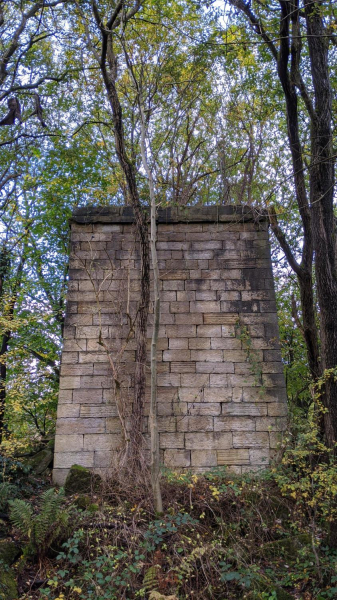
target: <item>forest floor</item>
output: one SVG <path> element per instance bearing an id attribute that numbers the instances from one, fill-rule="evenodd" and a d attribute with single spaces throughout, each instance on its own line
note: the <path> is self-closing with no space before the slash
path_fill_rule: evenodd
<path id="1" fill-rule="evenodd" d="M 121 600 L 142 598 L 150 600 L 216 599 L 315 600 L 337 598 L 336 577 L 337 553 L 328 547 L 328 529 L 291 493 L 283 495 L 271 469 L 260 475 L 234 476 L 222 469 L 202 475 L 165 473 L 162 479 L 164 515 L 155 515 L 146 472 L 136 481 L 126 474 L 99 485 L 93 479 L 90 493 L 64 495 L 50 489 L 50 483 L 23 473 L 11 484 L 17 500 L 7 502 L 2 498 L 0 553 L 7 543 L 18 550 L 10 566 L 2 565 L 7 578 L 0 581 L 0 596 L 1 600 Z M 17 588 L 5 587 L 10 575 L 16 582 Z"/>

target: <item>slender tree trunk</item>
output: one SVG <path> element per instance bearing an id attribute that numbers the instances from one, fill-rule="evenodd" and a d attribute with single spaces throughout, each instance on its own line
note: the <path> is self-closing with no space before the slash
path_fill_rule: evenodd
<path id="1" fill-rule="evenodd" d="M 0 444 L 2 444 L 4 432 L 4 420 L 6 404 L 6 390 L 7 368 L 7 355 L 9 343 L 11 336 L 11 331 L 7 329 L 2 336 L 0 351 Z M 17 268 L 12 288 L 8 302 L 8 306 L 3 315 L 9 323 L 13 318 L 19 290 L 21 285 L 23 270 L 26 258 L 25 254 L 26 248 L 24 244 L 24 249 Z M 1 290 L 3 290 L 4 279 L 8 278 L 10 263 L 8 259 L 7 264 L 7 273 L 2 268 L 1 279 Z"/>
<path id="2" fill-rule="evenodd" d="M 0 444 L 2 443 L 4 434 L 4 421 L 6 402 L 6 387 L 7 369 L 6 358 L 8 350 L 8 345 L 10 338 L 10 332 L 5 332 L 2 337 L 0 352 Z"/>
<path id="3" fill-rule="evenodd" d="M 141 117 L 141 152 L 143 165 L 147 175 L 149 185 L 150 197 L 151 234 L 150 241 L 153 273 L 154 295 L 154 317 L 153 330 L 151 344 L 151 391 L 149 421 L 149 427 L 151 442 L 151 483 L 154 497 L 155 509 L 157 513 L 162 513 L 163 509 L 160 482 L 160 453 L 157 414 L 157 350 L 160 320 L 160 304 L 159 273 L 156 244 L 157 239 L 156 209 L 154 183 L 152 174 L 147 157 L 145 121 L 141 98 L 139 98 L 139 102 Z"/>
<path id="4" fill-rule="evenodd" d="M 6 333 L 2 337 L 0 353 L 0 445 L 3 438 L 4 416 L 6 399 L 6 356 L 8 345 L 8 340 L 5 339 Z M 7 278 L 10 265 L 7 248 L 4 245 L 1 251 L 0 258 L 0 299 L 2 299 L 4 288 L 6 278 Z"/>
<path id="5" fill-rule="evenodd" d="M 116 58 L 113 51 L 112 38 L 112 33 L 101 28 L 101 23 L 99 23 L 102 33 L 103 41 L 102 58 L 100 62 L 100 66 L 112 114 L 116 151 L 118 158 L 126 179 L 129 195 L 134 212 L 136 228 L 140 244 L 141 264 L 140 282 L 141 281 L 140 301 L 135 331 L 136 347 L 135 387 L 134 400 L 131 422 L 130 441 L 130 450 L 137 459 L 142 444 L 143 412 L 144 406 L 146 379 L 146 360 L 147 350 L 146 346 L 147 328 L 150 294 L 150 263 L 147 216 L 141 204 L 137 186 L 135 168 L 126 151 L 124 133 L 122 111 L 116 87 L 117 67 Z"/>
<path id="6" fill-rule="evenodd" d="M 312 274 L 311 270 L 305 270 L 298 278 L 300 292 L 303 332 L 306 348 L 308 362 L 310 373 L 314 382 L 322 375 L 322 367 L 320 359 L 320 352 L 316 319 L 316 315 L 314 297 L 314 292 Z"/>

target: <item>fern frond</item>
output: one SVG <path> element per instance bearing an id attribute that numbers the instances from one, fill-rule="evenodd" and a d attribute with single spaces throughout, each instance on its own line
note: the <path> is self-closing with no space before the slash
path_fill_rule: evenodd
<path id="1" fill-rule="evenodd" d="M 172 595 L 168 596 L 162 594 L 156 591 L 152 591 L 149 597 L 149 600 L 178 600 L 178 598 L 176 595 Z"/>
<path id="2" fill-rule="evenodd" d="M 43 546 L 47 541 L 50 536 L 51 530 L 54 526 L 54 537 L 56 537 L 60 529 L 60 523 L 58 523 L 61 512 L 61 505 L 63 501 L 64 495 L 62 492 L 56 493 L 53 487 L 42 494 L 40 504 L 40 512 L 35 518 L 34 528 L 35 542 L 37 546 Z"/>
<path id="3" fill-rule="evenodd" d="M 31 505 L 24 501 L 20 499 L 16 499 L 9 502 L 10 510 L 10 519 L 14 526 L 21 531 L 22 534 L 26 536 L 30 539 L 33 527 L 33 509 Z"/>
<path id="4" fill-rule="evenodd" d="M 158 590 L 158 586 L 159 580 L 158 578 L 159 572 L 161 568 L 159 565 L 154 565 L 147 569 L 144 575 L 143 582 L 143 588 L 148 592 L 152 591 L 156 591 Z"/>
<path id="5" fill-rule="evenodd" d="M 41 554 L 48 545 L 59 536 L 60 532 L 65 528 L 69 517 L 67 510 L 60 509 L 64 499 L 64 491 L 62 488 L 58 494 L 53 487 L 42 494 L 40 500 L 39 514 L 35 514 L 31 505 L 19 499 L 14 500 L 10 502 L 10 518 L 14 526 L 20 530 L 29 539 L 29 543 L 26 549 L 26 554 L 32 554 L 36 553 Z"/>

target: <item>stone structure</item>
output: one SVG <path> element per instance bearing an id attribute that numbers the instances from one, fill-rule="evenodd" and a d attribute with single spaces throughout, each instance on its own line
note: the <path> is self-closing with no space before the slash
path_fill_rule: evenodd
<path id="1" fill-rule="evenodd" d="M 280 352 L 267 219 L 248 207 L 213 206 L 160 210 L 158 216 L 158 254 L 161 279 L 161 321 L 158 357 L 158 414 L 162 460 L 167 467 L 205 470 L 218 465 L 227 465 L 237 472 L 260 468 L 268 462 L 286 425 L 286 393 Z M 120 368 L 124 406 L 131 409 L 135 351 L 135 341 L 131 338 L 122 351 L 129 329 L 126 313 L 135 314 L 139 297 L 140 260 L 134 233 L 132 213 L 129 208 L 111 207 L 89 207 L 76 210 L 71 221 L 71 249 L 66 321 L 64 335 L 55 450 L 54 482 L 62 483 L 70 466 L 76 463 L 106 474 L 121 444 L 120 425 L 112 392 L 112 375 L 107 354 L 100 343 L 100 336 L 111 351 L 111 356 Z M 151 338 L 151 324 L 148 333 Z"/>

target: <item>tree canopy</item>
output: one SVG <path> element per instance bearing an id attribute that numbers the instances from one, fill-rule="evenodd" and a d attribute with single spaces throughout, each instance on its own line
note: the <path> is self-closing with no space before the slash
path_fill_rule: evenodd
<path id="1" fill-rule="evenodd" d="M 25 431 L 32 436 L 45 435 L 53 430 L 68 266 L 68 219 L 75 206 L 90 204 L 130 204 L 148 205 L 149 189 L 141 155 L 141 105 L 146 125 L 149 162 L 154 181 L 156 205 L 242 203 L 268 209 L 272 227 L 282 338 L 290 394 L 296 406 L 307 411 L 310 404 L 309 385 L 335 366 L 334 310 L 335 280 L 333 199 L 334 195 L 335 97 L 331 90 L 335 85 L 337 13 L 333 2 L 232 1 L 203 4 L 194 0 L 115 2 L 40 1 L 0 2 L 0 95 L 1 275 L 2 380 L 0 394 L 6 435 L 20 439 Z M 116 138 L 116 108 L 111 95 L 114 88 L 122 116 L 123 154 Z M 333 412 L 335 387 L 331 378 L 326 381 L 326 404 Z M 325 428 L 332 441 L 337 436 L 326 418 Z M 10 98 L 18 103 L 7 124 Z"/>

